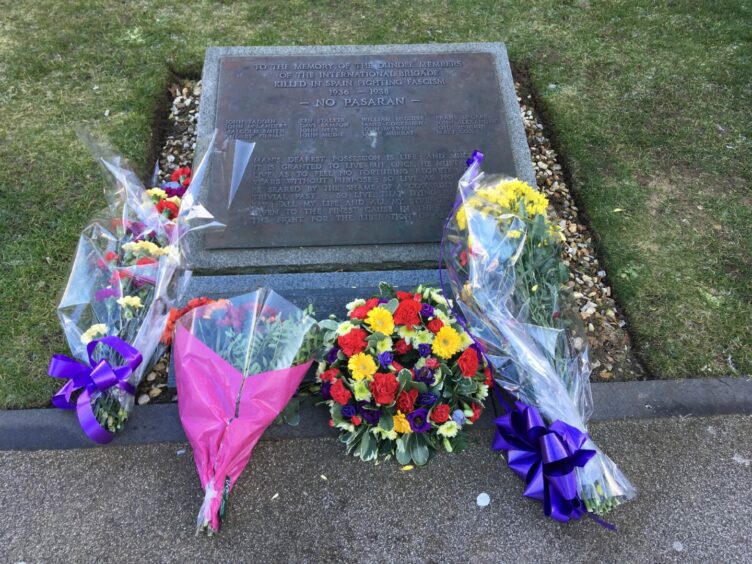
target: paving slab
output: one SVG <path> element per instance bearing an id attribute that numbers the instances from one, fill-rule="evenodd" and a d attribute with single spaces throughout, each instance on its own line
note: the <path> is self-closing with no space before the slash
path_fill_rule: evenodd
<path id="1" fill-rule="evenodd" d="M 403 472 L 396 463 L 368 464 L 346 456 L 336 439 L 287 439 L 259 442 L 249 465 L 232 494 L 227 523 L 218 538 L 194 537 L 195 518 L 202 496 L 190 450 L 184 444 L 160 444 L 101 449 L 0 453 L 0 553 L 3 561 L 172 561 L 379 562 L 389 561 L 420 562 L 652 562 L 749 561 L 752 514 L 752 416 L 731 416 L 610 421 L 592 424 L 591 436 L 615 459 L 640 491 L 638 499 L 611 512 L 609 519 L 619 528 L 613 533 L 588 520 L 562 525 L 544 518 L 539 505 L 521 497 L 521 483 L 489 447 L 490 433 L 474 431 L 468 449 L 461 454 L 436 456 L 426 468 Z M 490 505 L 480 509 L 475 500 L 482 491 L 491 497 Z"/>

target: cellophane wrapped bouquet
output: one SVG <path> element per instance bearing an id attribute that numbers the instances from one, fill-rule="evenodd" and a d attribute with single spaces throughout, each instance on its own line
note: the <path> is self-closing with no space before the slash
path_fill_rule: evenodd
<path id="1" fill-rule="evenodd" d="M 575 317 L 568 314 L 562 288 L 568 277 L 568 269 L 560 258 L 562 233 L 547 217 L 548 202 L 545 196 L 521 180 L 481 173 L 482 154 L 476 152 L 459 184 L 456 205 L 447 222 L 442 242 L 442 256 L 452 292 L 456 300 L 456 310 L 492 365 L 496 382 L 516 399 L 503 417 L 498 418 L 494 449 L 506 451 L 508 464 L 525 482 L 525 495 L 543 502 L 545 514 L 563 522 L 590 514 L 602 514 L 637 494 L 633 486 L 612 461 L 588 438 L 586 425 L 592 411 L 587 343 L 579 335 Z"/>
<path id="2" fill-rule="evenodd" d="M 109 206 L 81 232 L 71 272 L 57 311 L 72 357 L 56 354 L 50 362 L 49 375 L 69 381 L 52 397 L 54 406 L 65 409 L 75 409 L 84 432 L 93 440 L 100 443 L 110 442 L 114 433 L 122 430 L 134 403 L 135 390 L 144 373 L 163 351 L 159 341 L 171 305 L 178 301 L 187 281 L 177 244 L 179 236 L 178 221 L 182 200 L 191 183 L 191 171 L 187 168 L 177 169 L 168 182 L 159 187 L 147 188 L 119 157 L 85 135 L 82 140 L 87 143 L 109 176 L 109 185 L 105 192 Z"/>
<path id="3" fill-rule="evenodd" d="M 288 404 L 312 363 L 320 344 L 316 322 L 307 310 L 301 310 L 271 290 L 263 289 L 230 299 L 211 300 L 189 311 L 177 320 L 173 341 L 173 356 L 179 401 L 178 405 L 181 422 L 194 452 L 194 458 L 205 495 L 197 520 L 197 531 L 218 532 L 226 510 L 229 492 L 249 461 L 252 450 L 265 430 Z"/>

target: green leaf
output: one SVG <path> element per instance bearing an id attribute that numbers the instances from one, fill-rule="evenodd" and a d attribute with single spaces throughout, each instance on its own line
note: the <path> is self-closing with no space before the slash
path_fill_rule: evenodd
<path id="1" fill-rule="evenodd" d="M 392 415 L 387 413 L 383 413 L 380 418 L 378 426 L 387 431 L 391 431 L 393 428 L 393 419 Z"/>
<path id="2" fill-rule="evenodd" d="M 405 442 L 404 437 L 399 437 L 396 441 L 397 446 L 395 456 L 399 464 L 404 465 L 410 463 L 411 459 L 411 455 L 408 451 Z"/>
<path id="3" fill-rule="evenodd" d="M 398 374 L 398 381 L 402 390 L 407 384 L 411 382 L 412 378 L 410 371 L 406 369 L 402 369 Z"/>
<path id="4" fill-rule="evenodd" d="M 339 326 L 339 322 L 335 320 L 331 319 L 327 319 L 325 320 L 319 321 L 318 325 L 323 329 L 330 331 L 336 331 Z"/>
<path id="5" fill-rule="evenodd" d="M 391 313 L 394 314 L 399 304 L 399 301 L 395 298 L 393 298 L 387 303 L 382 306 L 383 307 Z"/>
<path id="6" fill-rule="evenodd" d="M 389 283 L 383 282 L 379 282 L 379 290 L 382 297 L 387 298 L 392 298 L 396 297 L 396 293 L 393 287 Z"/>
<path id="7" fill-rule="evenodd" d="M 410 453 L 410 456 L 415 463 L 415 464 L 420 466 L 425 465 L 428 461 L 430 454 L 429 450 L 425 443 L 425 441 L 421 434 L 415 433 L 411 433 L 408 439 L 408 443 L 407 447 Z"/>

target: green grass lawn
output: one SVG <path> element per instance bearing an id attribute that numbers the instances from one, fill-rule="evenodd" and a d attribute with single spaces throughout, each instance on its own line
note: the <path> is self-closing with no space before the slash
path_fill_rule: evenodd
<path id="1" fill-rule="evenodd" d="M 205 47 L 212 45 L 345 44 L 505 41 L 514 63 L 527 67 L 549 123 L 571 172 L 578 200 L 587 214 L 619 300 L 628 317 L 638 353 L 653 376 L 668 378 L 752 372 L 752 135 L 752 3 L 741 1 L 526 1 L 266 2 L 0 0 L 0 359 L 0 408 L 45 405 L 57 383 L 45 375 L 49 355 L 67 350 L 54 311 L 72 259 L 79 231 L 104 203 L 97 166 L 76 139 L 73 128 L 86 121 L 105 133 L 126 156 L 145 169 L 151 137 L 151 122 L 171 73 L 199 76 Z"/>

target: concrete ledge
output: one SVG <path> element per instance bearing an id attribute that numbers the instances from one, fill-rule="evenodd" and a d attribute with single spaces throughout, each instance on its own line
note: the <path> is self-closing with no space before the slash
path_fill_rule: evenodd
<path id="1" fill-rule="evenodd" d="M 679 416 L 703 416 L 737 414 L 752 414 L 752 379 L 721 378 L 630 382 L 598 383 L 592 385 L 595 410 L 591 420 L 597 421 L 630 418 L 655 418 Z M 28 450 L 90 448 L 99 446 L 87 439 L 80 429 L 74 413 L 53 409 L 33 409 L 27 410 L 0 411 L 0 450 Z M 107 446 L 186 441 L 179 419 L 176 404 L 163 404 L 135 408 L 126 430 Z M 266 440 L 337 436 L 328 426 L 328 415 L 326 410 L 307 400 L 301 403 L 301 423 L 295 427 L 280 425 L 271 426 L 262 437 Z M 475 428 L 492 429 L 495 409 L 489 407 L 477 423 Z"/>

